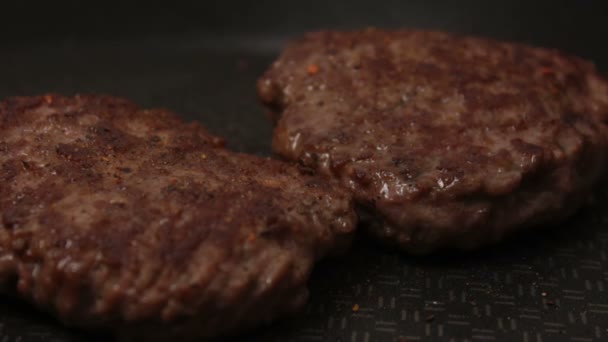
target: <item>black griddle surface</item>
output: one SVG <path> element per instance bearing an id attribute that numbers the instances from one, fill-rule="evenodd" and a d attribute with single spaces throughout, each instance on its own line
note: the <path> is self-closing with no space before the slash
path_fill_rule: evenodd
<path id="1" fill-rule="evenodd" d="M 388 251 L 360 235 L 349 254 L 341 258 L 322 262 L 311 277 L 311 301 L 302 314 L 258 330 L 235 340 L 282 341 L 393 341 L 405 336 L 404 341 L 518 341 L 528 342 L 577 341 L 608 341 L 608 192 L 604 186 L 581 212 L 561 226 L 519 235 L 500 245 L 484 251 L 465 255 L 443 254 L 425 258 L 408 256 L 396 251 Z M 165 107 L 182 114 L 186 119 L 202 121 L 211 131 L 228 139 L 229 146 L 237 150 L 264 155 L 270 154 L 271 127 L 256 99 L 254 88 L 255 80 L 272 61 L 287 37 L 280 35 L 234 34 L 221 36 L 200 32 L 78 41 L 67 39 L 50 40 L 37 44 L 16 44 L 4 47 L 0 56 L 0 97 L 58 92 L 64 94 L 95 92 L 127 97 L 146 107 Z M 14 299 L 0 297 L 0 342 L 54 341 L 59 342 L 105 339 L 66 329 L 51 318 Z"/>

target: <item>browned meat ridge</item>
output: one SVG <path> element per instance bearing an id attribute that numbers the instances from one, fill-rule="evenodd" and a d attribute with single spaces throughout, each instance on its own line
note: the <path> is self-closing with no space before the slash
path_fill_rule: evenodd
<path id="1" fill-rule="evenodd" d="M 331 250 L 347 244 L 356 219 L 348 196 L 334 191 L 326 182 L 312 177 L 302 177 L 294 167 L 272 160 L 230 152 L 220 147 L 221 140 L 209 134 L 197 123 L 185 124 L 165 110 L 142 110 L 126 100 L 99 96 L 44 96 L 11 98 L 0 103 L 0 284 L 3 290 L 15 293 L 45 310 L 52 312 L 67 324 L 86 328 L 111 330 L 123 338 L 135 340 L 198 339 L 227 334 L 262 323 L 300 308 L 307 298 L 306 282 L 313 263 Z"/>
<path id="2" fill-rule="evenodd" d="M 371 234 L 411 252 L 424 253 L 443 247 L 469 249 L 498 241 L 512 231 L 562 220 L 579 208 L 592 185 L 597 181 L 606 160 L 608 109 L 608 84 L 589 62 L 553 50 L 438 32 L 412 31 L 386 31 L 370 29 L 358 32 L 313 32 L 290 43 L 279 58 L 258 82 L 260 98 L 271 110 L 276 123 L 273 150 L 286 159 L 296 161 L 313 170 L 337 177 L 355 196 L 363 212 L 376 217 L 369 227 Z"/>

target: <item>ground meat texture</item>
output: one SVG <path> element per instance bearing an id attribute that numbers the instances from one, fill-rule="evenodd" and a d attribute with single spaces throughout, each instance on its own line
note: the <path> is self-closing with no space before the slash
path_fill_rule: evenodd
<path id="1" fill-rule="evenodd" d="M 222 148 L 222 140 L 211 135 L 196 123 L 184 123 L 165 110 L 143 110 L 126 100 L 101 96 L 47 96 L 10 98 L 0 103 L 0 285 L 3 291 L 15 294 L 54 314 L 68 325 L 97 330 L 109 330 L 128 340 L 204 339 L 230 334 L 268 321 L 301 308 L 307 297 L 306 282 L 314 261 L 347 245 L 356 220 L 350 198 L 319 178 L 300 175 L 296 167 L 277 161 L 231 152 Z"/>
<path id="2" fill-rule="evenodd" d="M 315 32 L 293 41 L 258 82 L 258 94 L 276 122 L 273 150 L 283 158 L 301 163 L 307 169 L 336 177 L 356 198 L 369 231 L 380 239 L 415 253 L 426 253 L 441 247 L 470 249 L 499 241 L 512 231 L 557 222 L 575 213 L 606 165 L 608 109 L 608 82 L 598 74 L 590 62 L 553 50 L 439 32 L 413 31 L 387 31 L 371 29 L 357 32 Z"/>

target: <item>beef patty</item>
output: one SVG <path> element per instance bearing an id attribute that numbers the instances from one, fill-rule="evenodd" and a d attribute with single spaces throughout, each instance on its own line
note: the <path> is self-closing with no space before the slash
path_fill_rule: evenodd
<path id="1" fill-rule="evenodd" d="M 442 247 L 469 249 L 500 240 L 511 231 L 558 221 L 574 213 L 599 176 L 606 160 L 608 109 L 608 84 L 589 62 L 553 50 L 438 32 L 412 31 L 386 31 L 370 29 L 358 32 L 315 32 L 291 42 L 279 58 L 258 82 L 259 97 L 270 109 L 276 122 L 272 149 L 279 155 L 325 174 L 335 176 L 353 193 L 364 213 L 375 218 L 367 225 L 372 234 L 412 252 L 423 253 Z"/>
<path id="2" fill-rule="evenodd" d="M 207 338 L 230 333 L 262 323 L 302 307 L 307 297 L 306 281 L 314 261 L 348 243 L 356 218 L 348 196 L 332 190 L 327 182 L 311 177 L 302 177 L 296 168 L 281 162 L 227 151 L 221 147 L 222 141 L 206 132 L 198 123 L 185 124 L 165 110 L 143 110 L 126 100 L 99 96 L 45 96 L 11 98 L 0 103 L 0 281 L 3 290 L 14 293 L 57 316 L 66 324 L 93 329 L 108 329 L 127 339 L 163 340 L 171 338 Z"/>

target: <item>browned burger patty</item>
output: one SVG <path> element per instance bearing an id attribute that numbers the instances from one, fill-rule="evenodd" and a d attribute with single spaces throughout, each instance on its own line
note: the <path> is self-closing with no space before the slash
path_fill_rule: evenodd
<path id="1" fill-rule="evenodd" d="M 513 230 L 561 220 L 573 213 L 599 177 L 606 160 L 608 109 L 608 83 L 599 76 L 591 63 L 553 50 L 438 32 L 372 30 L 357 32 L 316 32 L 291 42 L 280 57 L 258 82 L 260 99 L 273 111 L 276 122 L 273 149 L 281 156 L 340 179 L 343 185 L 352 191 L 362 208 L 376 217 L 369 230 L 380 239 L 396 243 L 408 251 L 423 253 L 445 246 L 466 249 L 497 241 Z"/>
<path id="2" fill-rule="evenodd" d="M 186 124 L 165 110 L 142 110 L 126 100 L 96 96 L 11 98 L 0 103 L 0 284 L 4 291 L 12 292 L 55 314 L 67 324 L 87 328 L 112 330 L 120 336 L 135 340 L 198 339 L 227 334 L 265 322 L 301 307 L 307 298 L 306 282 L 313 263 L 331 250 L 347 244 L 356 219 L 347 195 L 332 190 L 327 183 L 316 178 L 300 176 L 296 168 L 281 162 L 230 152 L 222 148 L 220 139 L 212 136 L 196 123 Z"/>

